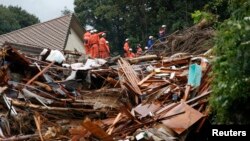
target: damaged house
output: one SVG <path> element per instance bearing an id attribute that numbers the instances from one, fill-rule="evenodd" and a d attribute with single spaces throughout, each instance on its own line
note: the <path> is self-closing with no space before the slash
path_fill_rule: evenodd
<path id="1" fill-rule="evenodd" d="M 79 21 L 77 19 L 74 14 L 70 14 L 45 22 L 33 25 L 17 30 L 11 32 L 6 34 L 0 35 L 0 47 L 2 47 L 5 43 L 10 44 L 16 48 L 16 49 L 20 50 L 24 53 L 27 53 L 33 55 L 37 55 L 45 48 L 53 49 L 54 50 L 56 49 L 62 51 L 77 51 L 82 53 L 85 54 L 85 51 L 83 47 L 83 43 L 82 36 L 84 32 L 84 30 L 80 25 Z"/>

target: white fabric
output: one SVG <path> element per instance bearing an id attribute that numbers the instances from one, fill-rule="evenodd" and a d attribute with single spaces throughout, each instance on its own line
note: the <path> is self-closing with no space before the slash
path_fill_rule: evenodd
<path id="1" fill-rule="evenodd" d="M 70 65 L 73 70 L 79 70 L 79 68 L 84 67 L 84 64 L 82 63 L 75 63 Z"/>
<path id="2" fill-rule="evenodd" d="M 54 61 L 60 64 L 61 63 L 64 61 L 65 61 L 65 57 L 64 56 L 60 51 L 56 50 L 51 50 L 51 51 L 49 55 L 46 59 L 48 61 L 53 62 Z"/>
<path id="3" fill-rule="evenodd" d="M 75 63 L 70 65 L 73 70 L 88 70 L 93 68 L 97 68 L 100 67 L 107 62 L 106 60 L 102 59 L 88 59 L 85 64 L 81 63 Z"/>
<path id="4" fill-rule="evenodd" d="M 65 79 L 68 80 L 74 80 L 76 76 L 77 71 L 75 70 L 73 70 L 70 75 Z"/>
<path id="5" fill-rule="evenodd" d="M 83 63 L 75 63 L 70 65 L 72 69 L 72 71 L 70 75 L 65 79 L 67 80 L 71 80 L 75 79 L 77 71 L 80 70 L 88 70 L 90 69 L 99 67 L 105 64 L 107 61 L 103 59 L 88 59 L 86 63 L 83 66 Z M 89 80 L 90 82 L 90 74 L 89 72 L 87 77 L 86 79 L 88 83 Z"/>
<path id="6" fill-rule="evenodd" d="M 41 55 L 45 55 L 48 50 L 49 49 L 43 49 L 43 51 L 39 54 Z"/>

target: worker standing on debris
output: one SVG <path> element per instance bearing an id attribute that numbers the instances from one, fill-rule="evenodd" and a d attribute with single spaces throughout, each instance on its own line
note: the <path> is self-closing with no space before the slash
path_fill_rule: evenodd
<path id="1" fill-rule="evenodd" d="M 142 52 L 141 44 L 138 44 L 137 47 L 136 57 L 137 57 L 141 56 L 143 51 Z"/>
<path id="2" fill-rule="evenodd" d="M 91 48 L 90 49 L 90 56 L 93 58 L 98 58 L 99 56 L 99 33 L 98 35 L 97 30 L 94 29 L 92 32 L 92 33 L 89 39 L 89 43 Z"/>
<path id="3" fill-rule="evenodd" d="M 127 57 L 130 58 L 135 58 L 136 57 L 134 53 L 133 52 L 132 48 L 129 48 L 129 52 Z"/>
<path id="4" fill-rule="evenodd" d="M 128 37 L 125 41 L 123 48 L 124 50 L 124 57 L 128 57 L 130 52 L 129 50 L 130 48 L 129 44 L 129 40 Z"/>
<path id="5" fill-rule="evenodd" d="M 106 37 L 106 33 L 103 33 L 102 32 L 101 37 L 99 41 L 99 58 L 108 58 L 109 56 L 110 50 L 109 52 L 109 47 L 107 45 L 105 37 Z"/>
<path id="6" fill-rule="evenodd" d="M 109 42 L 107 40 L 106 42 L 108 53 L 108 57 L 110 57 L 110 49 Z"/>
<path id="7" fill-rule="evenodd" d="M 158 36 L 160 41 L 162 42 L 165 41 L 166 31 L 166 25 L 162 25 L 159 30 Z"/>
<path id="8" fill-rule="evenodd" d="M 154 39 L 153 41 L 153 36 L 149 36 L 149 38 L 147 42 L 147 46 L 149 51 L 152 51 L 153 49 Z"/>
<path id="9" fill-rule="evenodd" d="M 89 39 L 91 35 L 90 30 L 91 29 L 86 29 L 88 30 L 84 33 L 83 37 L 85 50 L 87 55 L 90 54 L 90 48 Z"/>

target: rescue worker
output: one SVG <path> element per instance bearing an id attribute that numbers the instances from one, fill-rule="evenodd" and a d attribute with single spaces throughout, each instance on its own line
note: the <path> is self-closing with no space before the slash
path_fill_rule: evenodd
<path id="1" fill-rule="evenodd" d="M 88 30 L 84 33 L 83 38 L 85 50 L 87 55 L 90 54 L 90 48 L 89 39 L 91 35 L 90 30 L 91 29 L 86 29 Z"/>
<path id="2" fill-rule="evenodd" d="M 110 48 L 109 43 L 110 42 L 106 41 L 108 53 L 108 57 L 110 57 Z"/>
<path id="3" fill-rule="evenodd" d="M 97 30 L 94 29 L 92 32 L 92 33 L 89 40 L 90 48 L 90 56 L 93 58 L 98 58 L 99 56 L 99 33 L 98 35 Z"/>
<path id="4" fill-rule="evenodd" d="M 124 50 L 124 57 L 128 57 L 130 52 L 129 51 L 130 47 L 129 44 L 129 40 L 128 37 L 125 41 L 123 48 Z"/>
<path id="5" fill-rule="evenodd" d="M 132 48 L 129 48 L 129 52 L 127 57 L 130 58 L 135 58 L 135 54 L 133 52 Z"/>
<path id="6" fill-rule="evenodd" d="M 153 41 L 153 36 L 149 36 L 149 38 L 147 42 L 147 46 L 149 51 L 152 51 L 153 49 L 154 39 Z"/>
<path id="7" fill-rule="evenodd" d="M 110 53 L 108 45 L 107 45 L 105 37 L 106 37 L 106 33 L 102 33 L 101 36 L 101 37 L 99 41 L 99 58 L 108 58 L 109 57 L 109 53 Z"/>
<path id="8" fill-rule="evenodd" d="M 142 51 L 143 52 L 140 44 L 138 44 L 137 47 L 136 57 L 138 57 L 142 55 Z"/>
<path id="9" fill-rule="evenodd" d="M 158 36 L 160 41 L 163 41 L 161 42 L 165 41 L 166 31 L 166 25 L 162 25 L 159 30 Z"/>

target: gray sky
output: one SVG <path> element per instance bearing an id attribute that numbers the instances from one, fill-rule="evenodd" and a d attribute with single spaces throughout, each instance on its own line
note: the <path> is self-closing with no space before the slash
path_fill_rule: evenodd
<path id="1" fill-rule="evenodd" d="M 12 5 L 13 6 L 18 6 L 30 13 L 36 16 L 40 19 L 41 22 L 47 21 L 51 19 L 57 18 L 57 17 L 61 16 L 61 11 L 66 7 L 73 12 L 74 6 L 73 4 L 74 0 L 0 0 L 0 4 L 2 4 L 6 6 Z"/>

